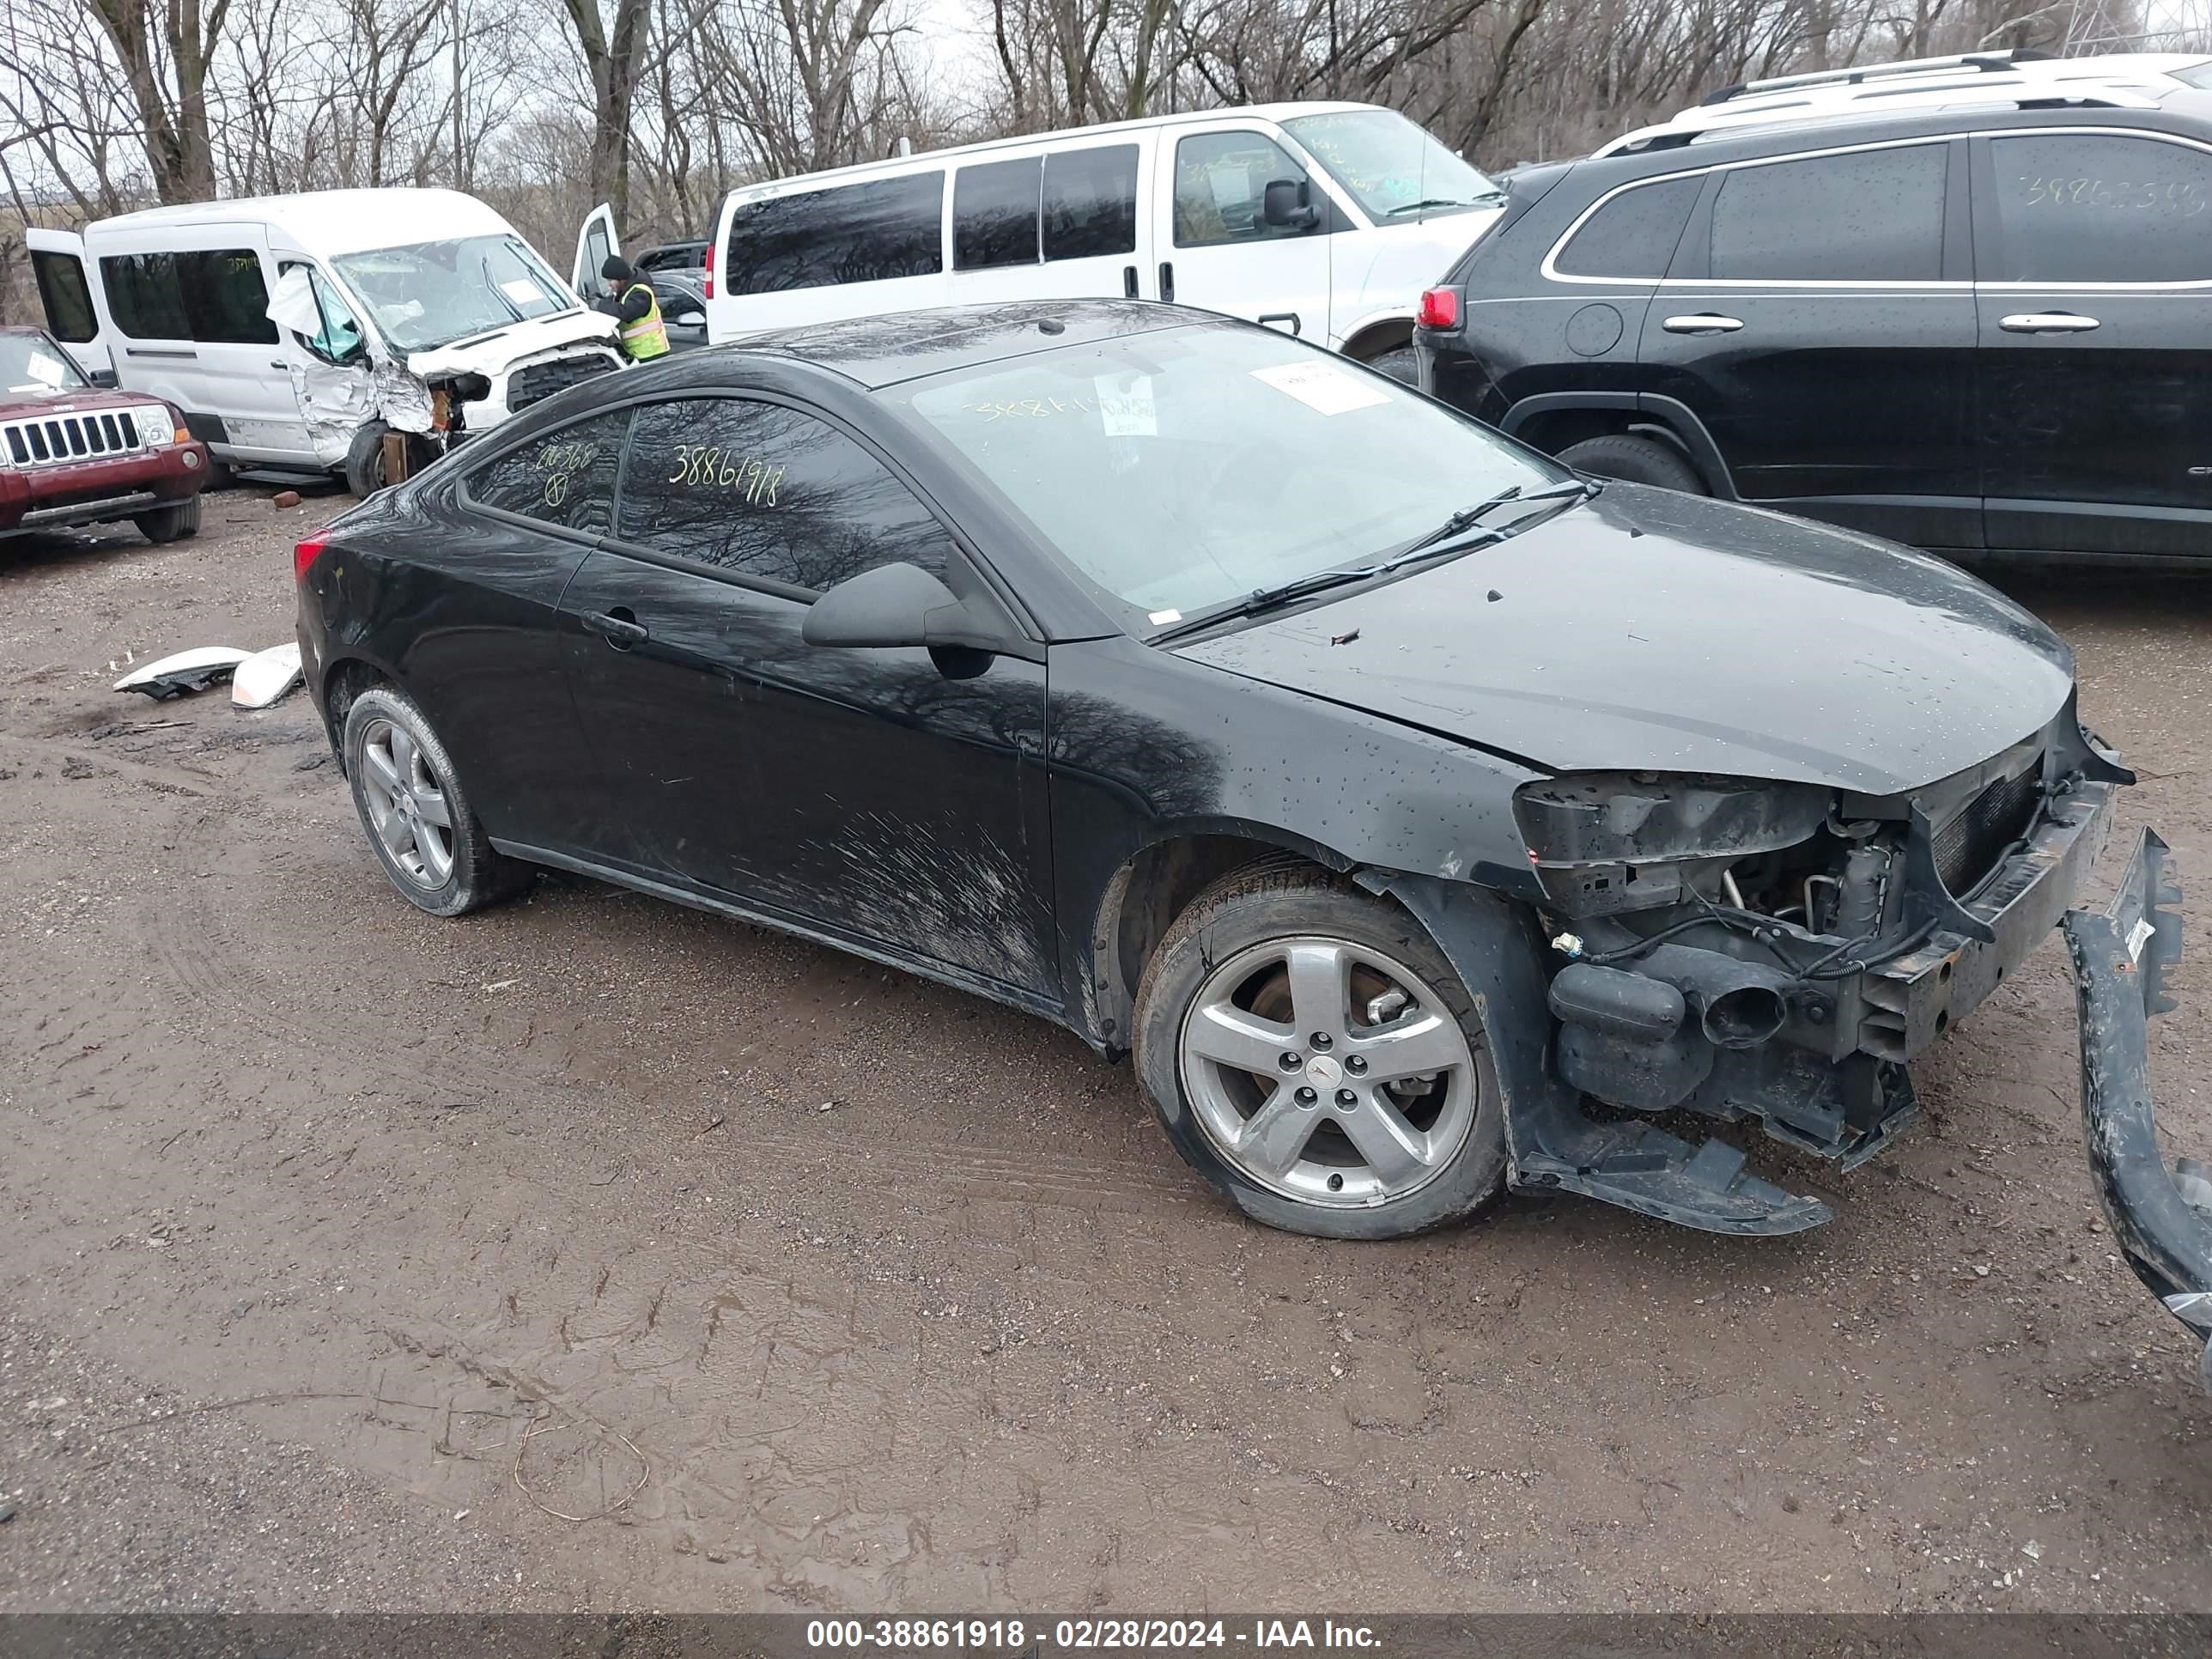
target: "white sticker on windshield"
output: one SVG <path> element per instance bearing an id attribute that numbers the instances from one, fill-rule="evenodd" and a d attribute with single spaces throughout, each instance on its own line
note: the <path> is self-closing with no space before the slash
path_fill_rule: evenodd
<path id="1" fill-rule="evenodd" d="M 67 374 L 64 364 L 52 357 L 34 350 L 30 353 L 27 361 L 28 371 L 35 381 L 52 387 L 58 387 L 67 380 Z"/>
<path id="2" fill-rule="evenodd" d="M 1158 436 L 1158 422 L 1151 375 L 1138 374 L 1109 374 L 1095 376 L 1094 384 L 1102 419 L 1103 435 L 1110 437 Z"/>
<path id="3" fill-rule="evenodd" d="M 538 301 L 544 297 L 537 283 L 526 277 L 503 281 L 497 285 L 507 297 L 519 304 L 526 304 Z"/>
<path id="4" fill-rule="evenodd" d="M 1388 404 L 1389 394 L 1371 383 L 1334 365 L 1322 362 L 1299 362 L 1251 371 L 1254 377 L 1292 397 L 1327 416 Z"/>
<path id="5" fill-rule="evenodd" d="M 1178 609 L 1166 609 L 1148 613 L 1147 621 L 1152 626 L 1161 626 L 1178 622 L 1182 619 L 1182 614 Z"/>

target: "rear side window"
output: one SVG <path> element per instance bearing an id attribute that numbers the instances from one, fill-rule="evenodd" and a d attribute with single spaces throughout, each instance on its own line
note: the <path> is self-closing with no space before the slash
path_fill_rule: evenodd
<path id="1" fill-rule="evenodd" d="M 551 430 L 472 474 L 466 482 L 466 494 L 475 504 L 521 514 L 563 529 L 591 533 L 611 531 L 617 477 L 629 411 L 620 410 Z"/>
<path id="2" fill-rule="evenodd" d="M 1042 249 L 1045 260 L 1124 255 L 1134 252 L 1139 147 L 1130 143 L 1050 153 L 1045 157 L 1042 189 Z"/>
<path id="3" fill-rule="evenodd" d="M 2212 280 L 2212 153 L 2150 138 L 2067 134 L 1992 138 L 1998 247 L 1985 251 L 1977 273 L 1983 281 L 2065 283 L 2179 283 Z"/>
<path id="4" fill-rule="evenodd" d="M 1947 146 L 1933 144 L 1849 153 L 1737 168 L 1727 173 L 1711 211 L 1711 276 L 1717 280 L 1788 282 L 1835 280 L 1924 282 L 1941 278 L 1947 171 Z"/>
<path id="5" fill-rule="evenodd" d="M 956 175 L 953 210 L 955 270 L 971 270 L 1036 264 L 1039 258 L 1040 158 L 1033 157 L 964 167 Z"/>
<path id="6" fill-rule="evenodd" d="M 942 170 L 768 198 L 733 209 L 721 284 L 727 294 L 758 293 L 937 274 L 942 270 L 941 235 L 945 175 Z"/>
<path id="7" fill-rule="evenodd" d="M 120 331 L 136 338 L 186 339 L 211 343 L 277 343 L 277 327 L 265 314 L 269 296 L 258 257 L 252 248 L 153 252 L 101 258 L 101 270 L 112 313 Z"/>
<path id="8" fill-rule="evenodd" d="M 1663 277 L 1686 220 L 1705 184 L 1702 174 L 1634 186 L 1605 202 L 1571 236 L 1553 263 L 1560 274 L 1629 280 L 1656 280 Z"/>
<path id="9" fill-rule="evenodd" d="M 72 254 L 47 251 L 33 251 L 30 256 L 39 291 L 52 333 L 64 343 L 83 343 L 96 338 L 98 325 L 80 259 Z"/>
<path id="10" fill-rule="evenodd" d="M 941 574 L 951 544 L 940 525 L 906 487 L 854 441 L 811 414 L 765 401 L 726 398 L 672 400 L 637 409 L 618 517 L 621 538 L 721 570 L 817 592 L 878 565 L 905 560 Z"/>

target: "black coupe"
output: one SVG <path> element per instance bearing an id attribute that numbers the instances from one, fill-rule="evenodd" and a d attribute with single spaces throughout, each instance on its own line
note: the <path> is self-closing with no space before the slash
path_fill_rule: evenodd
<path id="1" fill-rule="evenodd" d="M 2095 854 L 2122 769 L 2076 723 L 2070 654 L 2033 616 L 1947 563 L 1862 536 L 1626 483 L 1596 485 L 1389 379 L 1268 330 L 1158 305 L 1062 302 L 911 313 L 773 335 L 577 386 L 344 515 L 297 553 L 302 659 L 374 849 L 404 896 L 444 915 L 513 894 L 539 866 L 580 872 L 789 930 L 1062 1020 L 1104 1053 L 1127 1052 L 1180 1152 L 1258 1219 L 1317 1235 L 1395 1237 L 1469 1215 L 1510 1185 L 1574 1191 L 1722 1232 L 1789 1232 L 1826 1218 L 1822 1203 L 1752 1175 L 1735 1146 L 1677 1139 L 1652 1115 L 1690 1109 L 1850 1165 L 1887 1144 L 1916 1109 L 1906 1063 L 1982 1000 L 2054 927 Z M 2123 932 L 2163 938 L 2179 923 L 2153 902 Z"/>

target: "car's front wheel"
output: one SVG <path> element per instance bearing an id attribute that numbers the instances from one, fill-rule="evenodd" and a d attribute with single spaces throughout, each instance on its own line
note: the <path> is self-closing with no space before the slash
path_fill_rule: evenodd
<path id="1" fill-rule="evenodd" d="M 356 809 L 372 846 L 395 887 L 414 904 L 434 915 L 457 915 L 511 896 L 529 883 L 530 868 L 496 852 L 462 792 L 451 757 L 418 706 L 395 688 L 379 684 L 359 692 L 348 709 L 342 737 L 346 768 Z"/>
<path id="2" fill-rule="evenodd" d="M 1293 1231 L 1334 1238 L 1401 1237 L 1469 1217 L 1503 1192 L 1506 1164 L 1501 1103 L 1480 1019 L 1459 978 L 1431 939 L 1405 911 L 1310 866 L 1274 866 L 1231 876 L 1200 895 L 1170 928 L 1148 964 L 1139 989 L 1134 1046 L 1138 1075 L 1177 1150 L 1256 1220 Z"/>
<path id="3" fill-rule="evenodd" d="M 202 497 L 196 494 L 183 501 L 137 514 L 132 521 L 149 542 L 161 545 L 197 535 L 202 523 Z"/>

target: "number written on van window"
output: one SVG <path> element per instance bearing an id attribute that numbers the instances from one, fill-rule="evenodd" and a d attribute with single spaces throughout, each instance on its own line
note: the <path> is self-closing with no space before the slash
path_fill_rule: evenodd
<path id="1" fill-rule="evenodd" d="M 2025 206 L 2049 205 L 2054 209 L 2075 206 L 2161 211 L 2173 216 L 2191 217 L 2204 210 L 2206 197 L 2197 182 L 2179 179 L 2134 181 L 2086 178 L 2021 178 L 2018 182 Z"/>

